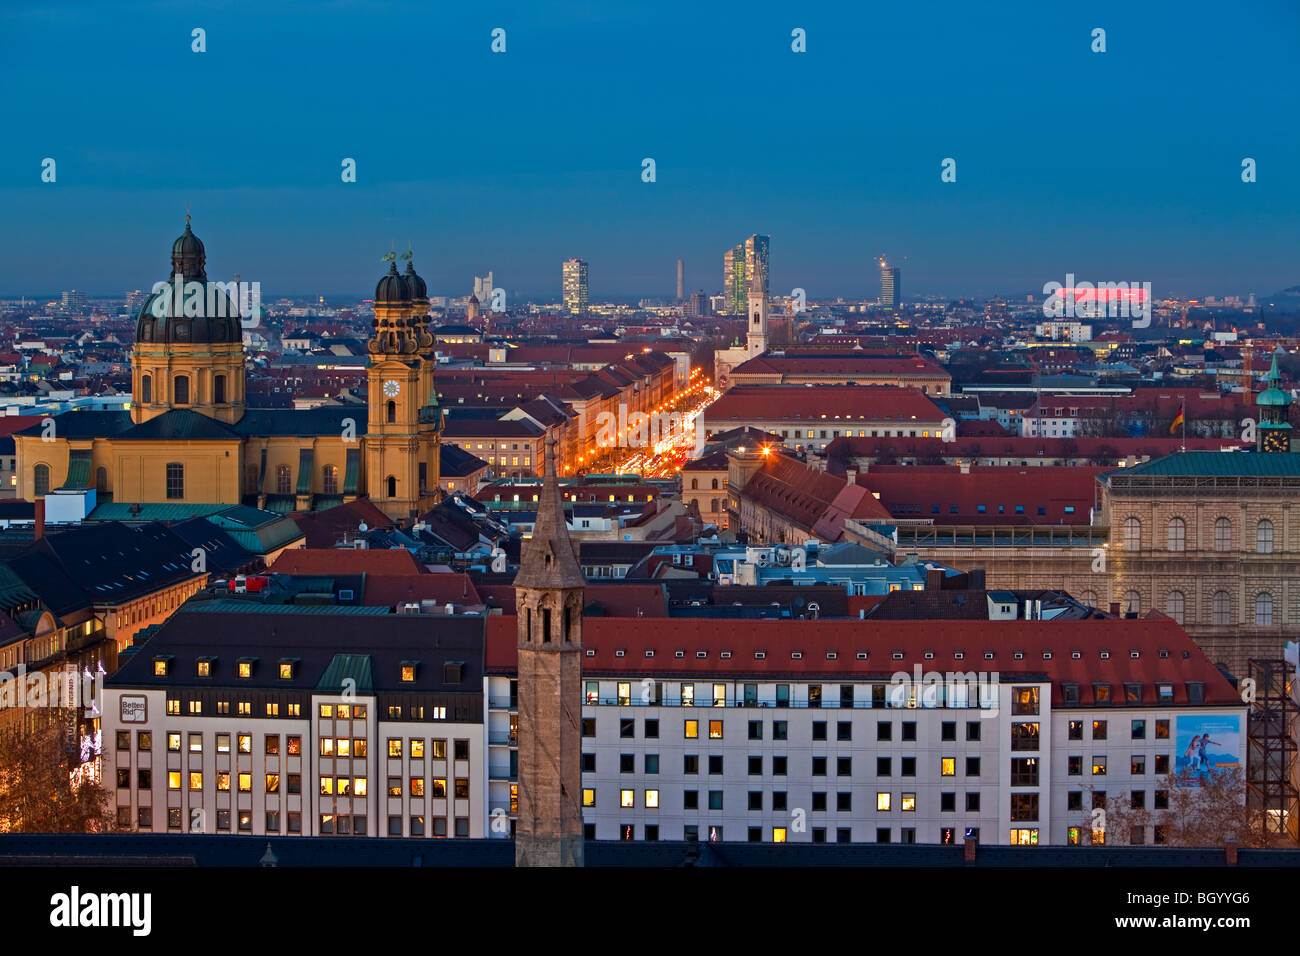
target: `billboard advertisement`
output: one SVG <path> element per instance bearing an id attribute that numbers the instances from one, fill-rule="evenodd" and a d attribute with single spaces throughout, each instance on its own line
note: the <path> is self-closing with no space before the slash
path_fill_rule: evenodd
<path id="1" fill-rule="evenodd" d="M 1216 772 L 1242 766 L 1240 750 L 1242 716 L 1238 714 L 1199 715 L 1181 715 L 1176 718 L 1175 735 L 1175 773 L 1186 782 L 1180 785 L 1196 786 Z"/>

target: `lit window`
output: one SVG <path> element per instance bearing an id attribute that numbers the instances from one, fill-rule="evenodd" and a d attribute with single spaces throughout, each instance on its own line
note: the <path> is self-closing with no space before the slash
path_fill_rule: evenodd
<path id="1" fill-rule="evenodd" d="M 246 679 L 251 678 L 252 666 L 252 662 L 247 660 L 242 660 L 238 662 L 238 677 Z"/>
<path id="2" fill-rule="evenodd" d="M 252 777 L 251 773 L 241 771 L 238 775 L 238 788 L 240 793 L 249 793 L 252 789 Z"/>
<path id="3" fill-rule="evenodd" d="M 168 790 L 179 790 L 181 786 L 181 771 L 168 771 Z"/>
<path id="4" fill-rule="evenodd" d="M 698 720 L 686 720 L 684 727 L 684 737 L 687 739 L 694 739 L 698 737 Z"/>
<path id="5" fill-rule="evenodd" d="M 320 717 L 327 718 L 333 717 L 333 704 L 324 703 L 319 706 Z"/>
<path id="6" fill-rule="evenodd" d="M 877 795 L 877 811 L 889 811 L 891 808 L 891 794 L 887 792 L 879 792 Z"/>
<path id="7" fill-rule="evenodd" d="M 399 738 L 388 738 L 388 757 L 402 757 L 402 740 Z"/>
<path id="8" fill-rule="evenodd" d="M 413 682 L 415 679 L 415 664 L 403 664 L 401 667 L 401 680 L 404 682 Z"/>
<path id="9" fill-rule="evenodd" d="M 207 660 L 201 660 L 197 662 L 197 669 L 196 673 L 198 677 L 207 678 L 211 676 L 211 662 Z"/>
<path id="10" fill-rule="evenodd" d="M 645 790 L 645 808 L 657 809 L 659 805 L 659 790 Z"/>
<path id="11" fill-rule="evenodd" d="M 709 739 L 722 739 L 723 735 L 723 722 L 720 720 L 711 720 L 709 723 Z"/>
<path id="12" fill-rule="evenodd" d="M 293 675 L 293 662 L 283 661 L 279 663 L 279 675 L 281 679 L 292 679 Z"/>
<path id="13" fill-rule="evenodd" d="M 628 789 L 620 790 L 620 806 L 623 808 L 630 808 L 635 806 L 634 794 L 634 790 Z"/>
<path id="14" fill-rule="evenodd" d="M 941 760 L 941 776 L 955 776 L 955 757 L 943 757 Z"/>
<path id="15" fill-rule="evenodd" d="M 238 753 L 245 754 L 252 754 L 252 738 L 251 734 L 239 734 L 237 737 L 237 747 Z"/>
<path id="16" fill-rule="evenodd" d="M 582 792 L 582 803 L 583 807 L 596 807 L 596 791 L 592 788 L 584 788 Z"/>
<path id="17" fill-rule="evenodd" d="M 915 793 L 902 793 L 901 810 L 904 812 L 914 812 L 916 809 L 916 798 Z"/>
<path id="18" fill-rule="evenodd" d="M 413 758 L 423 758 L 425 753 L 425 742 L 421 739 L 414 739 L 410 741 L 410 756 Z"/>

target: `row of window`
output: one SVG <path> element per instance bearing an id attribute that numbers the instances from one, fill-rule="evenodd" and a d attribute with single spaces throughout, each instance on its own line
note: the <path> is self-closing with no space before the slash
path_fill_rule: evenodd
<path id="1" fill-rule="evenodd" d="M 1218 517 L 1213 524 L 1213 551 L 1224 552 L 1236 550 L 1233 540 L 1232 521 L 1226 517 Z M 1134 515 L 1124 519 L 1122 526 L 1123 544 L 1126 551 L 1136 552 L 1142 550 L 1142 521 Z M 1168 551 L 1181 552 L 1186 551 L 1186 520 L 1180 517 L 1174 517 L 1167 522 L 1166 541 Z M 1259 553 L 1272 553 L 1274 546 L 1274 523 L 1268 519 L 1261 519 L 1256 523 L 1255 550 Z"/>
<path id="2" fill-rule="evenodd" d="M 903 791 L 896 802 L 892 792 L 877 792 L 875 800 L 876 812 L 915 812 L 917 808 L 917 793 Z M 1037 794 L 1012 794 L 1012 819 L 1037 819 Z M 640 806 L 645 809 L 660 809 L 660 791 L 656 789 L 644 789 Z M 619 807 L 623 809 L 637 809 L 637 791 L 633 789 L 619 789 Z M 772 792 L 769 809 L 777 813 L 789 810 L 787 791 Z M 748 791 L 746 808 L 749 812 L 765 810 L 763 791 Z M 684 810 L 701 810 L 699 790 L 684 790 L 682 804 Z M 724 791 L 712 790 L 707 792 L 707 810 L 721 810 L 725 808 Z M 812 794 L 812 812 L 829 812 L 828 792 L 818 791 Z M 836 792 L 835 812 L 852 812 L 852 792 Z M 956 812 L 956 792 L 945 792 L 940 795 L 940 812 Z M 967 811 L 976 812 L 980 811 L 980 792 L 966 792 L 964 806 Z M 585 808 L 598 808 L 595 788 L 583 788 L 581 805 Z M 1017 817 L 1017 797 L 1033 797 L 1031 802 L 1023 803 L 1021 807 L 1032 807 L 1033 817 Z"/>
<path id="3" fill-rule="evenodd" d="M 1067 776 L 1082 776 L 1085 765 L 1082 755 L 1072 755 L 1067 757 Z M 1169 754 L 1154 755 L 1153 770 L 1154 774 L 1168 774 L 1171 769 L 1171 758 Z M 1092 776 L 1102 776 L 1107 774 L 1107 755 L 1101 755 L 1092 757 L 1091 772 Z M 1130 762 L 1130 775 L 1142 775 L 1146 773 L 1146 755 L 1132 755 Z"/>
<path id="4" fill-rule="evenodd" d="M 1218 590 L 1211 597 L 1211 624 L 1215 626 L 1230 626 L 1235 623 L 1232 608 L 1232 597 L 1228 591 Z M 1274 600 L 1271 592 L 1259 592 L 1255 598 L 1254 622 L 1256 626 L 1272 626 L 1274 622 Z M 1185 623 L 1186 605 L 1186 594 L 1180 590 L 1171 590 L 1166 598 L 1165 613 L 1180 624 Z M 1138 591 L 1130 589 L 1124 593 L 1123 610 L 1127 613 L 1138 614 L 1142 609 L 1141 595 Z M 1097 607 L 1097 594 L 1092 591 L 1084 591 L 1080 596 L 1081 602 Z"/>
<path id="5" fill-rule="evenodd" d="M 190 379 L 188 375 L 179 374 L 172 377 L 172 404 L 184 405 L 190 403 Z M 213 377 L 213 396 L 212 400 L 214 404 L 223 404 L 227 402 L 227 384 L 225 375 L 219 374 Z M 152 388 L 152 377 L 149 373 L 141 376 L 141 400 L 143 404 L 153 403 Z"/>
<path id="6" fill-rule="evenodd" d="M 829 756 L 812 756 L 811 761 L 811 775 L 816 777 L 829 775 Z M 917 758 L 913 756 L 898 757 L 900 776 L 913 777 L 917 775 Z M 839 755 L 835 760 L 835 776 L 853 776 L 853 757 Z M 892 777 L 894 757 L 876 756 L 876 777 Z M 786 776 L 789 772 L 788 755 L 771 756 L 771 775 Z M 698 775 L 700 771 L 700 754 L 685 754 L 683 758 L 683 774 Z M 724 775 L 724 755 L 707 755 L 707 774 L 712 775 Z M 940 776 L 956 776 L 957 758 L 953 756 L 940 756 L 939 761 Z M 747 773 L 752 776 L 763 775 L 764 756 L 750 754 L 747 758 Z M 659 774 L 660 758 L 659 754 L 644 754 L 643 759 L 643 772 L 647 774 Z M 969 756 L 964 758 L 966 777 L 979 777 L 982 758 Z M 596 773 L 597 754 L 584 752 L 581 757 L 582 773 Z M 635 754 L 620 754 L 619 773 L 635 773 Z"/>
<path id="7" fill-rule="evenodd" d="M 695 842 L 705 839 L 710 842 L 724 842 L 724 827 L 709 825 L 701 832 L 699 825 L 690 824 L 683 826 L 683 841 Z M 1018 829 L 1011 830 L 1012 843 L 1018 845 L 1036 845 L 1038 841 L 1038 829 Z M 642 840 L 652 842 L 660 840 L 660 827 L 656 824 L 645 824 L 642 829 Z M 939 842 L 948 845 L 956 844 L 957 827 L 942 827 L 939 833 Z M 619 825 L 619 840 L 631 841 L 636 839 L 636 824 L 625 823 Z M 849 827 L 835 828 L 835 843 L 853 843 L 853 829 Z M 875 830 L 875 842 L 885 844 L 894 842 L 892 828 L 882 827 Z M 770 831 L 772 843 L 788 843 L 788 828 L 774 826 Z M 917 843 L 915 828 L 899 828 L 899 842 L 906 844 Z M 823 827 L 813 827 L 810 831 L 813 843 L 828 843 L 828 829 Z M 764 829 L 760 827 L 747 827 L 747 842 L 762 842 Z M 975 842 L 979 841 L 979 827 L 966 827 L 964 831 L 965 839 Z M 596 840 L 596 824 L 585 824 L 584 839 Z"/>

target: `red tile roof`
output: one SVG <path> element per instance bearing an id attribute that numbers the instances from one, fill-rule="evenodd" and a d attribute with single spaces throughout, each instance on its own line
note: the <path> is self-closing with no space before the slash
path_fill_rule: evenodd
<path id="1" fill-rule="evenodd" d="M 1107 469 L 1095 466 L 1043 466 L 1022 468 L 1007 466 L 972 466 L 965 475 L 959 466 L 890 466 L 872 465 L 867 473 L 857 475 L 857 483 L 879 495 L 879 502 L 890 515 L 902 518 L 930 518 L 936 523 L 966 523 L 971 519 L 998 517 L 1004 522 L 1016 520 L 1039 524 L 1086 523 L 1095 500 L 1097 474 Z"/>
<path id="2" fill-rule="evenodd" d="M 741 385 L 729 390 L 703 413 L 704 420 L 711 426 L 767 421 L 807 420 L 828 428 L 863 421 L 879 421 L 924 424 L 941 423 L 945 416 L 943 412 L 918 389 L 860 385 Z"/>
<path id="3" fill-rule="evenodd" d="M 363 603 L 369 606 L 393 606 L 407 602 L 418 603 L 425 600 L 436 601 L 440 604 L 451 603 L 457 605 L 478 605 L 484 603 L 470 577 L 462 573 L 411 573 L 393 574 L 381 572 L 366 573 Z M 361 552 L 366 553 L 387 553 L 383 552 Z"/>
<path id="4" fill-rule="evenodd" d="M 350 502 L 315 512 L 294 512 L 290 516 L 305 534 L 307 548 L 331 549 L 339 542 L 344 532 L 356 532 L 363 522 L 370 529 L 389 529 L 394 527 L 393 521 L 367 499 L 359 498 Z"/>
<path id="5" fill-rule="evenodd" d="M 836 541 L 842 536 L 845 517 L 867 521 L 890 520 L 890 514 L 863 486 L 846 484 L 842 477 L 828 474 L 783 454 L 770 454 L 745 486 L 742 494 L 756 505 L 772 512 L 811 532 L 821 540 Z"/>
<path id="6" fill-rule="evenodd" d="M 1241 696 L 1176 622 L 1164 617 L 1066 622 L 1002 621 L 935 621 L 784 620 L 738 621 L 706 618 L 673 618 L 669 627 L 662 620 L 584 617 L 582 669 L 585 675 L 737 676 L 758 679 L 837 677 L 885 679 L 919 665 L 922 671 L 997 671 L 1001 678 L 1042 675 L 1053 683 L 1052 706 L 1063 706 L 1063 683 L 1078 683 L 1081 707 L 1094 706 L 1093 683 L 1109 683 L 1116 713 L 1123 713 L 1124 682 L 1142 682 L 1144 704 L 1156 705 L 1155 682 L 1172 682 L 1175 707 L 1189 704 L 1186 682 L 1203 683 L 1205 706 L 1241 705 Z M 512 616 L 490 616 L 486 623 L 486 669 L 493 674 L 514 673 L 516 666 L 516 619 Z M 652 660 L 645 658 L 647 649 L 656 652 Z"/>
<path id="7" fill-rule="evenodd" d="M 898 378 L 951 379 L 949 372 L 935 361 L 923 355 L 883 355 L 867 353 L 835 352 L 820 355 L 814 352 L 793 355 L 788 352 L 784 355 L 765 354 L 742 363 L 731 372 L 732 376 L 740 374 L 823 375 L 835 375 L 849 380 L 856 376 L 864 378 Z"/>
<path id="8" fill-rule="evenodd" d="M 408 550 L 400 549 L 307 548 L 286 550 L 279 555 L 269 570 L 277 573 L 310 575 L 317 574 L 343 574 L 374 573 L 392 575 L 408 575 L 424 573 L 421 566 Z"/>

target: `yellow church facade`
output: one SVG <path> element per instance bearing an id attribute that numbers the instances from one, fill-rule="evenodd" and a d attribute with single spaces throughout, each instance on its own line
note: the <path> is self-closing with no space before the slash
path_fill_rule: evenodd
<path id="1" fill-rule="evenodd" d="M 14 435 L 18 497 L 33 500 L 51 494 L 95 491 L 97 500 L 123 503 L 246 504 L 281 512 L 317 510 L 365 496 L 395 521 L 421 513 L 438 503 L 441 419 L 433 378 L 436 359 L 427 319 L 427 288 L 410 263 L 400 276 L 393 262 L 376 287 L 365 407 L 327 406 L 304 410 L 248 408 L 246 400 L 245 356 L 238 309 L 215 284 L 206 282 L 204 246 L 191 230 L 187 216 L 186 232 L 172 245 L 172 281 L 159 283 L 140 311 L 132 354 L 132 399 L 129 411 L 74 411 Z"/>

